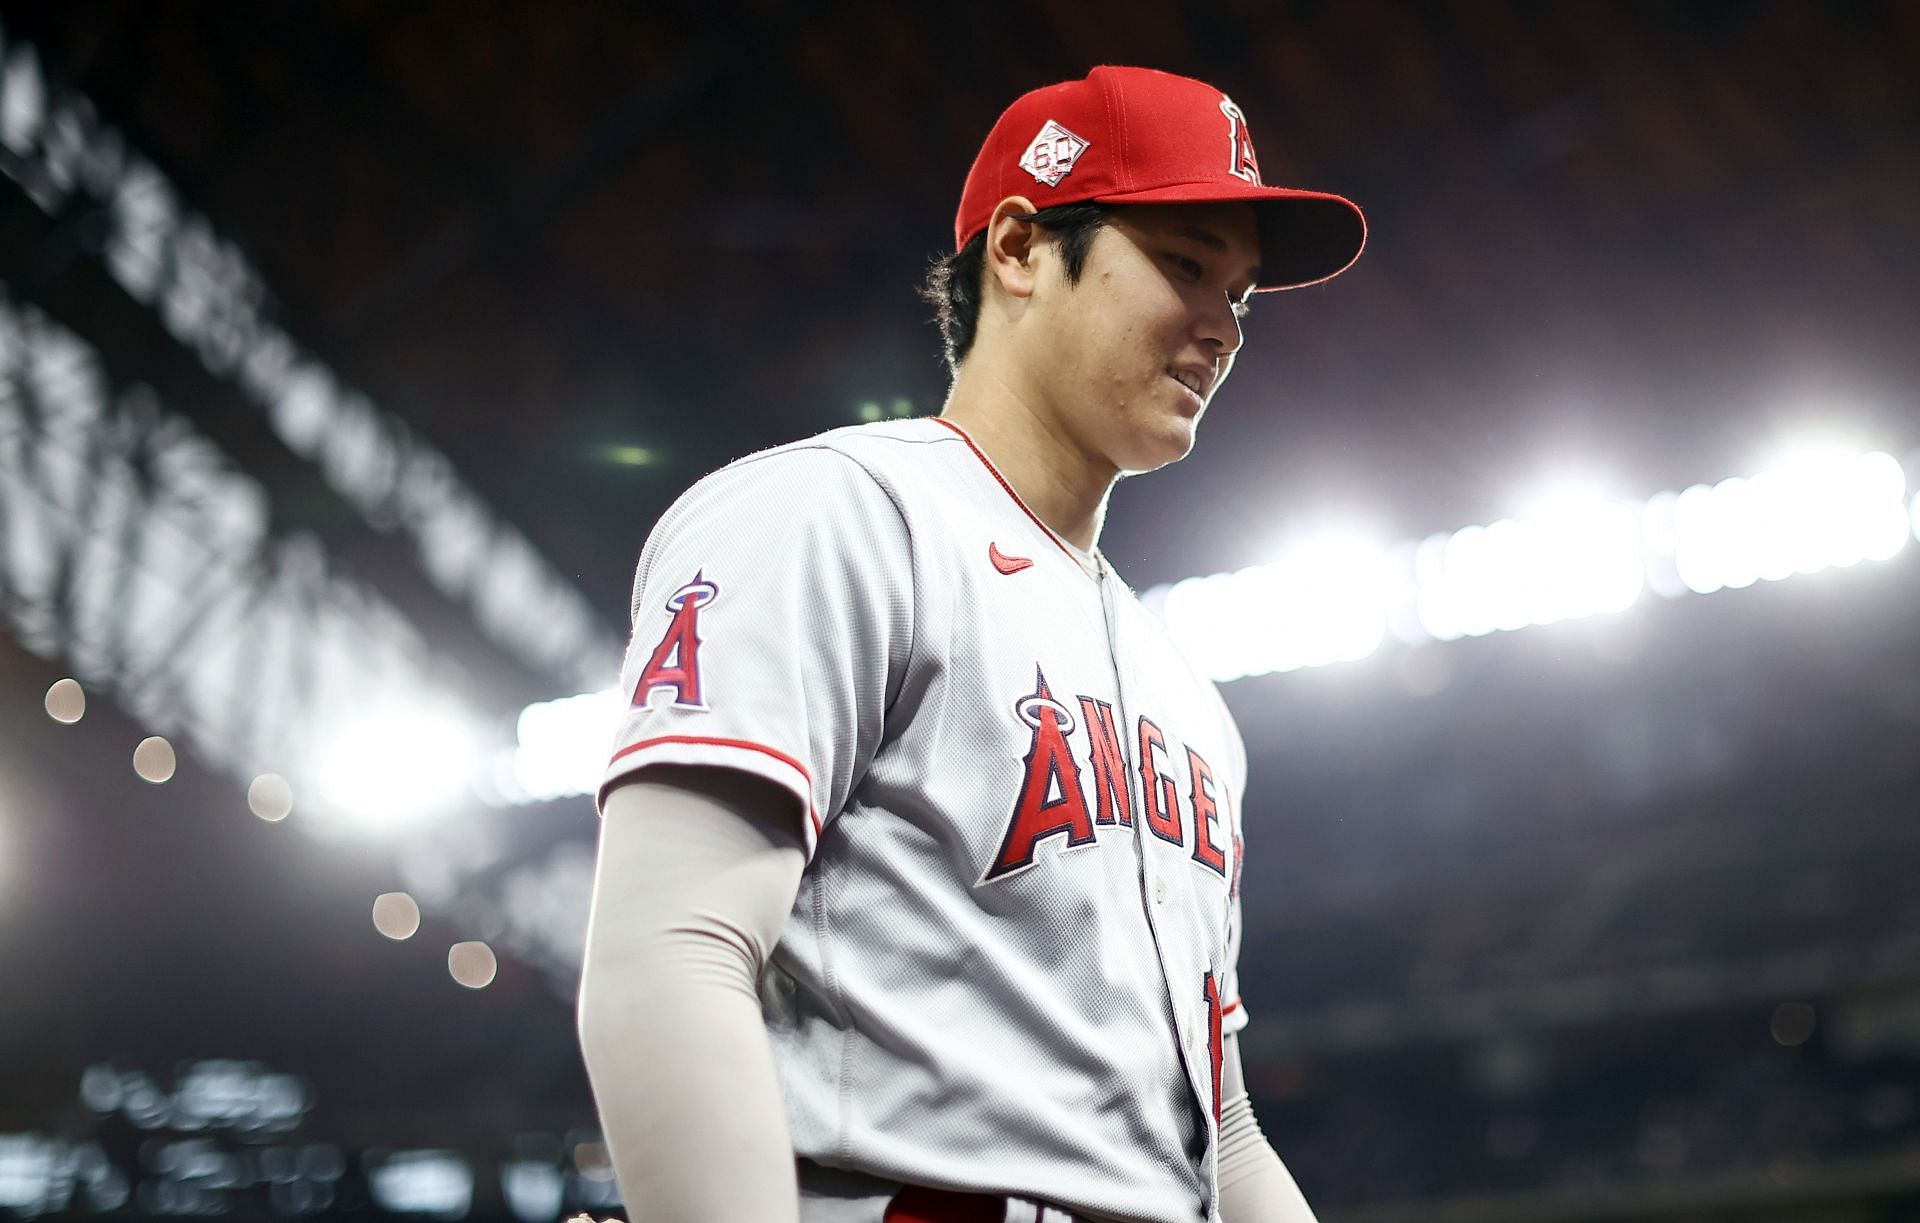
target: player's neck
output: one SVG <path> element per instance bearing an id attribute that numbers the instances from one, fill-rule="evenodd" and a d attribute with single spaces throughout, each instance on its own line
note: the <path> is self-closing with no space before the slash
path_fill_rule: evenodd
<path id="1" fill-rule="evenodd" d="M 986 385 L 970 385 L 964 369 L 940 415 L 965 430 L 1033 514 L 1060 536 L 1085 551 L 1094 550 L 1104 521 L 1108 495 L 1119 474 L 1103 462 L 1092 460 L 999 380 L 984 380 Z"/>

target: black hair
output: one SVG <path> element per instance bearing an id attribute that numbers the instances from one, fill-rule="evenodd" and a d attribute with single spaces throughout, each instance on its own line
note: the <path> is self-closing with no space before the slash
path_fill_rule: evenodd
<path id="1" fill-rule="evenodd" d="M 956 252 L 934 260 L 917 292 L 935 310 L 934 319 L 941 331 L 945 359 L 950 371 L 957 373 L 974 340 L 979 317 L 984 269 L 985 231 L 980 232 Z M 1068 283 L 1078 283 L 1097 231 L 1105 225 L 1114 206 L 1095 203 L 1077 203 L 1042 209 L 1031 214 L 1010 214 L 1048 230 L 1057 241 Z"/>

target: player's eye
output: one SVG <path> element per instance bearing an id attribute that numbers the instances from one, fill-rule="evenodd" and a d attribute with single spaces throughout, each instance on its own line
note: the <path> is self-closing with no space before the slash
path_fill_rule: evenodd
<path id="1" fill-rule="evenodd" d="M 1171 253 L 1168 257 L 1171 262 L 1181 270 L 1183 274 L 1194 280 L 1200 279 L 1204 272 L 1203 266 L 1196 260 L 1189 257 Z"/>

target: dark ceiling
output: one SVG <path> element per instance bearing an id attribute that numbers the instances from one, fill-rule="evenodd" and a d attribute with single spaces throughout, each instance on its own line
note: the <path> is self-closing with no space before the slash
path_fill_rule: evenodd
<path id="1" fill-rule="evenodd" d="M 263 269 L 289 328 L 445 449 L 615 619 L 645 526 L 680 488 L 741 450 L 850 421 L 866 400 L 936 410 L 945 387 L 934 333 L 912 291 L 926 260 L 948 246 L 960 180 L 996 111 L 1020 91 L 1103 62 L 1149 62 L 1216 81 L 1250 114 L 1269 181 L 1343 190 L 1368 209 L 1374 237 L 1359 267 L 1334 283 L 1260 303 L 1241 365 L 1192 461 L 1117 498 L 1109 549 L 1139 585 L 1245 562 L 1273 524 L 1333 503 L 1414 535 L 1499 516 L 1517 479 L 1571 465 L 1594 469 L 1638 494 L 1731 474 L 1818 413 L 1889 445 L 1910 444 L 1916 261 L 1919 12 L 1906 5 L 1788 3 L 1124 5 L 969 6 L 961 17 L 895 4 L 627 5 L 573 1 L 511 5 L 6 5 L 6 20 L 131 136 Z M 645 471 L 606 463 L 606 445 L 643 445 L 662 459 Z"/>
<path id="2" fill-rule="evenodd" d="M 1502 517 L 1534 480 L 1572 474 L 1634 497 L 1753 470 L 1809 432 L 1905 454 L 1920 446 L 1920 75 L 1920 5 L 1897 3 L 1139 3 L 926 7 L 892 4 L 125 3 L 0 4 L 0 23 L 141 148 L 264 274 L 281 324 L 440 448 L 622 629 L 633 562 L 655 516 L 698 476 L 742 452 L 857 420 L 863 403 L 937 411 L 947 380 L 915 281 L 951 240 L 952 207 L 979 139 L 1014 95 L 1103 62 L 1146 63 L 1214 81 L 1247 112 L 1268 182 L 1342 191 L 1367 209 L 1373 236 L 1359 265 L 1330 284 L 1259 299 L 1236 375 L 1211 410 L 1194 457 L 1118 492 L 1103 546 L 1137 587 L 1254 562 L 1291 523 L 1354 515 L 1395 539 Z M 1228 685 L 1256 759 L 1249 838 L 1266 861 L 1249 890 L 1251 1049 L 1270 1130 L 1298 1144 L 1301 1181 L 1336 1203 L 1423 1199 L 1674 1169 L 1645 1159 L 1643 1101 L 1698 1091 L 1721 1133 L 1738 1130 L 1745 1069 L 1784 1050 L 1765 1038 L 1768 1010 L 1790 995 L 1857 1007 L 1863 991 L 1919 984 L 1911 887 L 1920 799 L 1920 574 L 1912 549 L 1880 569 L 1636 608 L 1607 644 L 1548 629 L 1438 647 L 1444 681 L 1410 685 L 1397 659 Z M 47 1084 L 89 1060 L 247 1054 L 294 1066 L 355 1106 L 326 1120 L 341 1142 L 485 1142 L 522 1101 L 545 1127 L 590 1123 L 563 997 L 511 962 L 467 1042 L 441 1043 L 440 1002 L 366 936 L 362 894 L 386 885 L 381 862 L 271 851 L 273 828 L 204 816 L 108 846 L 136 783 L 91 782 L 84 758 L 39 748 L 11 759 L 74 823 L 45 862 L 102 879 L 123 904 L 62 910 L 75 939 L 14 945 L 15 967 L 62 983 L 8 1014 L 13 1049 L 46 1040 Z M 1562 1108 L 1602 1118 L 1584 1132 L 1547 1131 L 1520 1159 L 1488 1154 L 1487 1125 Z M 4 689 L 30 705 L 58 671 L 8 648 Z M 290 461 L 263 429 L 225 434 L 239 461 L 263 473 Z M 1559 1068 L 1509 1091 L 1485 1057 L 1516 1048 Z M 1842 1093 L 1861 1063 L 1828 1050 L 1805 1090 Z M 1778 1151 L 1727 1140 L 1705 1167 L 1764 1166 Z M 552 840 L 592 837 L 578 803 L 550 814 Z M 522 1074 L 491 1073 L 486 1051 L 524 1039 Z M 1646 965 L 1693 973 L 1690 993 L 1659 994 Z M 53 742 L 38 709 L 8 732 L 21 745 Z M 176 979 L 165 957 L 233 941 Z M 199 803 L 232 798 L 187 769 Z M 1704 1058 L 1733 1077 L 1680 1083 Z M 221 879 L 252 922 L 209 898 Z"/>

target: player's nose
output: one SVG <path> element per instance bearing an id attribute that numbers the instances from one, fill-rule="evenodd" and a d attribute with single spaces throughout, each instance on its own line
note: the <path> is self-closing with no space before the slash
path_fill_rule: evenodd
<path id="1" fill-rule="evenodd" d="M 1230 358 L 1236 354 L 1244 339 L 1239 316 L 1229 295 L 1224 292 L 1211 299 L 1196 321 L 1198 338 L 1204 343 L 1215 358 Z"/>

